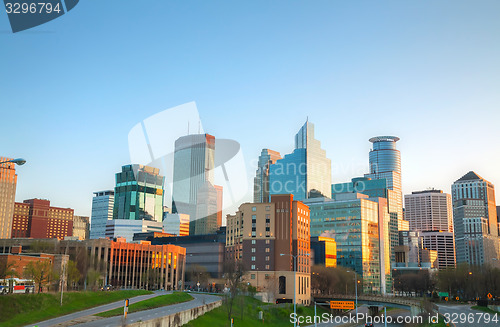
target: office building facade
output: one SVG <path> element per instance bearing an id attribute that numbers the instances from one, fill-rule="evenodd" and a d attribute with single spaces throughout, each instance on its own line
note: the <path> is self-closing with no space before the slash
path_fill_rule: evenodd
<path id="1" fill-rule="evenodd" d="M 407 221 L 403 219 L 403 200 L 402 193 L 401 170 L 401 156 L 400 152 L 396 147 L 396 142 L 400 140 L 398 137 L 392 136 L 377 136 L 379 137 L 374 137 L 369 140 L 373 144 L 373 148 L 369 154 L 369 166 L 370 172 L 364 176 L 373 179 L 386 179 L 388 189 L 394 191 L 393 195 L 394 209 L 396 210 L 398 226 L 398 230 L 408 230 L 409 225 Z"/>
<path id="2" fill-rule="evenodd" d="M 419 232 L 423 240 L 423 246 L 427 249 L 437 251 L 438 259 L 438 268 L 443 269 L 450 266 L 455 266 L 456 262 L 455 251 L 455 243 L 453 233 L 453 215 L 451 195 L 444 193 L 440 190 L 425 190 L 427 191 L 412 192 L 412 194 L 405 195 L 405 219 L 409 221 L 410 231 Z"/>
<path id="3" fill-rule="evenodd" d="M 314 125 L 307 121 L 295 136 L 295 150 L 291 153 L 276 161 L 270 168 L 269 190 L 271 195 L 276 194 L 293 194 L 295 200 L 300 201 L 311 197 L 324 196 L 330 195 L 331 178 L 331 160 L 326 157 L 326 151 L 321 148 L 321 143 L 314 138 Z"/>
<path id="4" fill-rule="evenodd" d="M 158 174 L 160 169 L 142 165 L 134 164 L 122 166 L 122 171 L 116 174 L 116 182 L 114 198 L 114 204 L 113 219 L 128 220 L 146 220 L 159 222 L 161 223 L 163 215 L 163 207 L 164 177 Z"/>
<path id="5" fill-rule="evenodd" d="M 309 199 L 304 203 L 310 208 L 311 226 L 311 237 L 320 236 L 326 233 L 335 239 L 337 251 L 337 265 L 355 270 L 363 280 L 363 291 L 367 293 L 384 293 L 388 261 L 380 259 L 381 247 L 385 249 L 384 235 L 379 235 L 379 218 L 382 222 L 385 216 L 379 217 L 379 203 L 369 200 L 367 195 L 356 193 L 343 193 L 336 195 L 336 199 L 319 198 L 315 199 Z"/>
<path id="6" fill-rule="evenodd" d="M 70 208 L 66 208 L 52 207 L 49 200 L 39 199 L 24 200 L 23 203 L 15 203 L 11 235 L 14 237 L 27 237 L 39 239 L 50 238 L 55 238 L 62 239 L 68 236 L 73 236 L 73 222 L 74 210 Z"/>
<path id="7" fill-rule="evenodd" d="M 163 233 L 163 221 L 146 220 L 114 219 L 108 221 L 106 226 L 105 237 L 111 239 L 124 238 L 128 242 L 133 242 L 134 234 L 139 233 L 145 233 L 152 232 Z"/>
<path id="8" fill-rule="evenodd" d="M 465 262 L 474 265 L 482 265 L 486 263 L 491 263 L 492 259 L 499 259 L 498 224 L 493 184 L 483 178 L 474 172 L 470 171 L 452 184 L 452 192 L 453 216 L 455 238 L 456 256 L 457 263 Z"/>
<path id="9" fill-rule="evenodd" d="M 214 233 L 221 226 L 222 220 L 222 187 L 214 185 L 215 151 L 215 137 L 208 134 L 195 134 L 181 137 L 175 141 L 172 210 L 173 213 L 189 214 L 191 220 L 190 227 L 190 235 L 198 235 Z"/>
<path id="10" fill-rule="evenodd" d="M 303 304 L 309 304 L 310 298 L 310 226 L 309 209 L 303 202 L 293 200 L 293 194 L 285 195 L 272 195 L 270 203 L 245 203 L 241 205 L 235 215 L 227 215 L 226 248 L 226 260 L 241 260 L 248 272 L 245 277 L 245 281 L 258 288 L 257 291 L 268 294 L 268 300 L 273 301 L 277 299 L 293 300 L 294 296 L 293 288 L 296 284 L 296 302 Z"/>
<path id="11" fill-rule="evenodd" d="M 279 152 L 268 149 L 263 149 L 259 157 L 258 162 L 258 166 L 256 171 L 256 175 L 254 179 L 254 203 L 266 203 L 270 201 L 270 193 L 269 189 L 270 183 L 269 170 L 270 172 L 270 166 L 274 164 L 277 160 L 282 159 Z"/>
<path id="12" fill-rule="evenodd" d="M 114 199 L 114 190 L 105 190 L 105 191 L 93 192 L 92 207 L 90 225 L 90 234 L 89 238 L 92 239 L 105 238 L 106 230 L 106 226 L 108 221 L 113 219 Z"/>
<path id="13" fill-rule="evenodd" d="M 0 166 L 0 239 L 9 238 L 11 237 L 12 225 L 12 219 L 14 212 L 15 197 L 17 181 L 17 176 L 14 163 L 2 163 Z M 0 157 L 0 162 L 12 160 L 12 158 Z"/>

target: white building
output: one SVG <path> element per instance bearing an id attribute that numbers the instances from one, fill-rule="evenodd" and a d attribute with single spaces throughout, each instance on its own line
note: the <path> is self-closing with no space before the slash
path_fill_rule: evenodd
<path id="1" fill-rule="evenodd" d="M 122 237 L 126 239 L 126 242 L 132 242 L 135 233 L 158 232 L 162 233 L 163 229 L 162 222 L 153 221 L 149 220 L 139 220 L 117 219 L 107 221 L 105 236 L 109 238 L 113 238 Z"/>
<path id="2" fill-rule="evenodd" d="M 107 222 L 113 218 L 114 196 L 114 190 L 105 190 L 107 191 L 94 192 L 94 196 L 92 202 L 92 208 L 90 226 L 90 239 L 106 238 L 106 226 Z"/>

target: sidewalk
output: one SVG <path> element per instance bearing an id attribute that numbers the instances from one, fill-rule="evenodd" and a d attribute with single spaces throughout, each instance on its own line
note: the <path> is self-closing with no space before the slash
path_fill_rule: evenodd
<path id="1" fill-rule="evenodd" d="M 84 310 L 76 312 L 66 315 L 54 318 L 40 322 L 28 325 L 29 326 L 45 327 L 54 326 L 60 325 L 73 320 L 103 312 L 121 307 L 124 305 L 124 300 L 114 302 Z M 172 293 L 171 291 L 167 292 L 163 291 L 158 291 L 152 294 L 142 295 L 130 298 L 130 304 L 138 302 L 159 296 Z"/>

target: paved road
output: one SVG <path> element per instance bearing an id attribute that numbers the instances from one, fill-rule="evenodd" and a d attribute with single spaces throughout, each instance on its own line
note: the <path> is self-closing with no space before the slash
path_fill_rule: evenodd
<path id="1" fill-rule="evenodd" d="M 87 316 L 121 307 L 124 305 L 124 299 L 119 301 L 115 302 L 85 310 L 73 313 L 41 322 L 30 325 L 29 326 L 47 327 L 56 325 Z M 172 293 L 173 292 L 157 291 L 152 294 L 143 295 L 131 298 L 130 299 L 130 304 L 138 302 L 152 298 L 161 295 Z"/>
<path id="2" fill-rule="evenodd" d="M 352 310 L 350 313 L 342 317 L 340 316 L 332 318 L 328 317 L 328 322 L 317 323 L 317 327 L 333 327 L 347 325 L 354 325 L 351 323 L 345 323 L 351 321 L 355 321 L 356 311 Z M 362 305 L 358 307 L 358 314 L 367 314 L 368 312 L 368 307 Z M 314 324 L 310 325 L 308 326 L 314 326 Z M 337 322 L 336 320 L 335 318 L 337 318 Z M 338 320 L 343 319 L 340 321 Z M 322 317 L 324 316 L 319 316 Z"/>
<path id="3" fill-rule="evenodd" d="M 168 315 L 188 309 L 217 301 L 221 299 L 221 297 L 207 294 L 191 294 L 195 299 L 188 302 L 180 303 L 154 309 L 132 313 L 128 315 L 126 323 L 132 323 L 141 320 L 143 321 Z M 122 316 L 114 317 L 101 319 L 94 321 L 76 325 L 82 327 L 112 327 L 121 326 L 122 322 Z"/>
<path id="4" fill-rule="evenodd" d="M 443 315 L 450 320 L 450 326 L 459 327 L 491 327 L 500 325 L 500 316 L 498 313 L 495 317 L 499 320 L 491 321 L 495 315 L 493 314 L 489 314 L 490 322 L 489 320 L 488 324 L 485 319 L 487 314 L 485 314 L 481 311 L 471 309 L 471 305 L 462 305 L 458 304 L 452 305 L 438 305 L 439 313 Z"/>

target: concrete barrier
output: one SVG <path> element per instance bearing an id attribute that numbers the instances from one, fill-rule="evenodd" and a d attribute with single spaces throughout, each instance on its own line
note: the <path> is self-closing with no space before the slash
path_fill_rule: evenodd
<path id="1" fill-rule="evenodd" d="M 181 326 L 218 307 L 222 305 L 222 300 L 214 302 L 183 311 L 173 314 L 162 317 L 144 321 L 140 321 L 129 324 L 126 325 L 129 327 L 177 327 Z"/>

